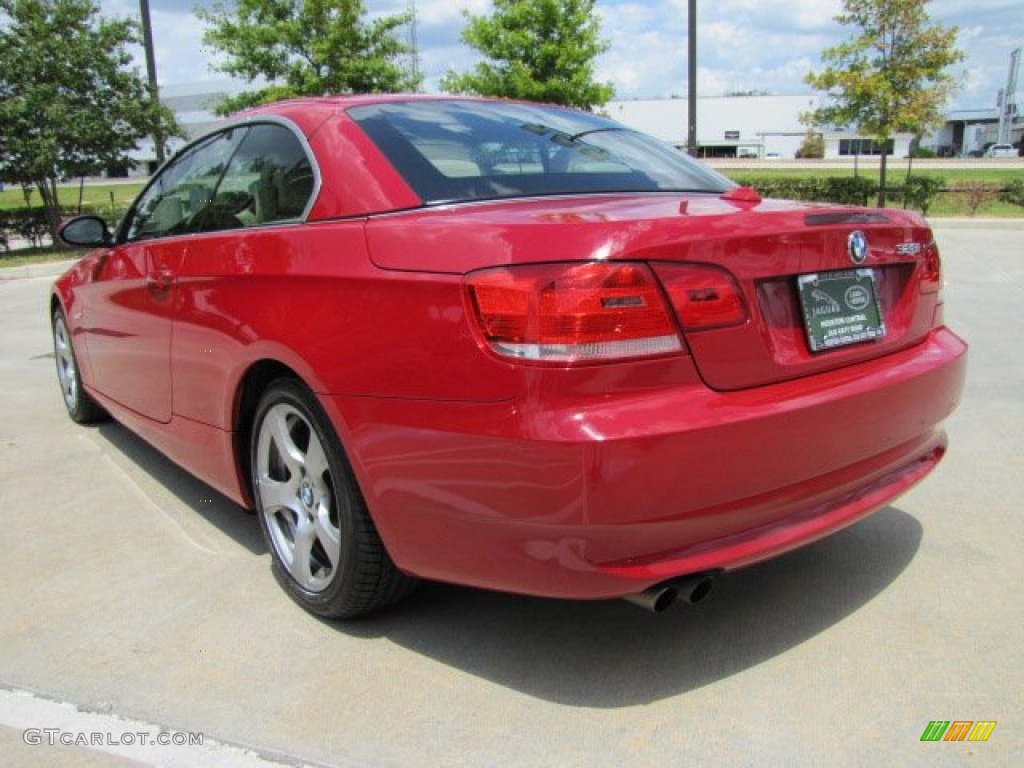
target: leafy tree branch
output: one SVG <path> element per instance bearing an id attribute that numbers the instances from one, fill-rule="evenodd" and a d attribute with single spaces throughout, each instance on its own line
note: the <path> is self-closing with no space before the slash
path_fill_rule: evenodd
<path id="1" fill-rule="evenodd" d="M 195 14 L 207 24 L 203 43 L 227 55 L 226 62 L 217 69 L 252 83 L 262 81 L 265 85 L 231 98 L 217 108 L 220 114 L 228 114 L 252 106 L 294 97 L 336 94 L 414 91 L 420 83 L 401 66 L 400 58 L 409 52 L 399 35 L 399 29 L 410 21 L 408 14 L 388 15 L 366 22 L 364 3 L 360 0 L 238 0 L 230 6 L 218 2 L 211 10 L 197 9 Z"/>
<path id="2" fill-rule="evenodd" d="M 466 12 L 467 25 L 462 34 L 462 40 L 486 57 L 469 73 L 450 72 L 442 79 L 442 88 L 447 91 L 559 104 L 587 109 L 602 106 L 614 95 L 611 83 L 599 83 L 594 80 L 594 60 L 608 49 L 608 43 L 600 38 L 600 22 L 594 11 L 594 0 L 495 0 L 491 16 L 477 16 Z"/>

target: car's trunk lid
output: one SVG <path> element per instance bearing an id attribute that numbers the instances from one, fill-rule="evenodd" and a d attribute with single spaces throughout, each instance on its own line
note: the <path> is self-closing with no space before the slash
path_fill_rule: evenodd
<path id="1" fill-rule="evenodd" d="M 742 389 L 808 375 L 874 358 L 918 343 L 934 324 L 939 294 L 922 288 L 933 246 L 930 230 L 915 213 L 808 205 L 779 201 L 747 202 L 726 200 L 714 195 L 643 194 L 538 199 L 448 206 L 370 219 L 366 230 L 373 261 L 384 269 L 463 273 L 482 268 L 526 263 L 589 260 L 636 260 L 717 265 L 728 270 L 739 283 L 748 309 L 747 322 L 732 327 L 684 333 L 686 343 L 706 384 L 720 390 Z M 818 284 L 840 297 L 855 282 L 853 309 L 832 298 L 839 311 L 835 318 L 817 318 L 814 332 L 807 327 L 830 301 L 812 296 Z M 881 327 L 861 333 L 878 337 L 857 341 L 857 316 L 867 294 L 874 292 L 868 310 L 877 305 Z M 851 238 L 856 231 L 864 237 L 864 262 L 857 264 Z M 814 350 L 832 332 L 826 343 L 838 345 Z M 801 301 L 801 281 L 805 286 L 806 301 Z"/>

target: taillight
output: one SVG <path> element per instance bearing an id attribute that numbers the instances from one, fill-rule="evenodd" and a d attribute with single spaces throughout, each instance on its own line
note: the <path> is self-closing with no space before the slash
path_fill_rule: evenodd
<path id="1" fill-rule="evenodd" d="M 607 262 L 519 266 L 484 270 L 467 276 L 467 288 L 483 337 L 497 354 L 522 360 L 566 364 L 650 357 L 682 352 L 684 348 L 678 329 L 656 279 L 647 265 Z"/>
<path id="2" fill-rule="evenodd" d="M 692 265 L 656 264 L 655 270 L 665 289 L 684 331 L 698 331 L 744 324 L 747 319 L 747 311 L 739 287 L 732 276 L 724 269 L 706 265 Z"/>
<path id="3" fill-rule="evenodd" d="M 925 248 L 923 252 L 923 265 L 920 289 L 922 293 L 936 293 L 940 291 L 942 282 L 941 265 L 941 260 L 938 248 L 936 243 L 932 241 Z"/>

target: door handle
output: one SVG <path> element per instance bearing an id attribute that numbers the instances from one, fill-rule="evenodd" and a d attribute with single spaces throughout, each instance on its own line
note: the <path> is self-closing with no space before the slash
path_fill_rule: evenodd
<path id="1" fill-rule="evenodd" d="M 160 266 L 153 271 L 147 274 L 146 281 L 148 287 L 151 291 L 158 292 L 163 292 L 169 289 L 172 285 L 174 278 L 173 272 L 168 267 Z"/>

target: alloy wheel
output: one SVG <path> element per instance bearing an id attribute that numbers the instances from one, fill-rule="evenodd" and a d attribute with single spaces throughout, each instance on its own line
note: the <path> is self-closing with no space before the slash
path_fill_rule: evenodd
<path id="1" fill-rule="evenodd" d="M 289 403 L 279 402 L 269 409 L 260 423 L 256 455 L 256 475 L 260 505 L 271 544 L 287 572 L 302 589 L 315 593 L 328 589 L 340 563 L 341 541 L 335 485 L 323 445 L 308 418 Z"/>
<path id="2" fill-rule="evenodd" d="M 54 344 L 57 372 L 63 398 L 69 411 L 76 407 L 78 390 L 78 372 L 68 332 L 63 316 L 58 314 L 54 320 Z"/>

